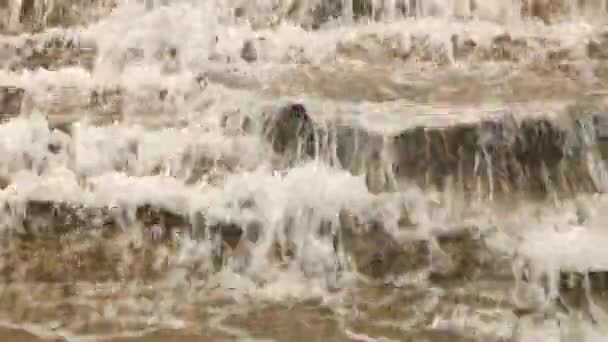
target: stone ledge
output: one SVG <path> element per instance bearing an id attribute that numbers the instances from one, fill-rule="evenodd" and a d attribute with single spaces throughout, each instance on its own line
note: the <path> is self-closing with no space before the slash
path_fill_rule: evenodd
<path id="1" fill-rule="evenodd" d="M 577 115 L 563 115 L 557 119 L 546 117 L 528 117 L 518 120 L 511 116 L 480 120 L 476 123 L 456 123 L 443 127 L 432 127 L 418 126 L 394 135 L 384 136 L 369 132 L 364 129 L 338 125 L 325 127 L 315 126 L 307 115 L 295 114 L 293 104 L 292 109 L 279 111 L 276 115 L 273 133 L 267 138 L 274 143 L 274 151 L 291 159 L 295 155 L 323 158 L 335 150 L 338 160 L 328 160 L 355 173 L 363 173 L 369 176 L 375 169 L 382 168 L 371 180 L 367 184 L 378 191 L 390 191 L 389 178 L 393 177 L 398 181 L 413 182 L 425 188 L 434 187 L 444 190 L 451 185 L 461 192 L 506 193 L 523 192 L 545 194 L 555 193 L 598 192 L 605 190 L 599 172 L 603 170 L 604 160 L 608 154 L 605 128 L 608 115 L 589 113 Z M 298 152 L 296 146 L 304 149 Z"/>

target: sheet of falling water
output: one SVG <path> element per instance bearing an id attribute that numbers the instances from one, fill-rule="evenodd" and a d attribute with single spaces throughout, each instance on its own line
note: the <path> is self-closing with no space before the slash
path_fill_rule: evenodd
<path id="1" fill-rule="evenodd" d="M 606 88 L 608 78 L 607 1 L 520 0 L 499 1 L 447 0 L 255 0 L 35 1 L 0 0 L 0 340 L 5 341 L 235 341 L 604 341 L 607 335 L 608 239 L 605 229 Z"/>

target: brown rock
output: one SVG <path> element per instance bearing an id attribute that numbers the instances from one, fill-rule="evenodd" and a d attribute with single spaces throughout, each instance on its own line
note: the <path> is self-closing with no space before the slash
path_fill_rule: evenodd
<path id="1" fill-rule="evenodd" d="M 486 121 L 476 124 L 457 124 L 442 128 L 419 127 L 407 130 L 394 137 L 390 147 L 392 151 L 395 176 L 399 179 L 412 180 L 424 187 L 436 187 L 440 189 L 453 185 L 449 180 L 455 180 L 459 191 L 469 194 L 476 192 L 510 193 L 517 190 L 532 194 L 545 194 L 552 191 L 573 191 L 572 185 L 582 191 L 596 191 L 595 186 L 591 184 L 591 171 L 585 166 L 584 155 L 596 142 L 595 137 L 579 129 L 576 122 L 569 128 L 545 118 L 528 118 L 519 123 L 506 117 L 500 120 Z"/>
<path id="2" fill-rule="evenodd" d="M 468 38 L 463 38 L 459 37 L 456 33 L 451 38 L 452 48 L 454 60 L 458 60 L 465 59 L 473 53 L 477 47 L 477 43 L 472 39 Z"/>
<path id="3" fill-rule="evenodd" d="M 20 114 L 25 91 L 23 89 L 12 86 L 0 86 L 0 115 L 15 115 Z"/>
<path id="4" fill-rule="evenodd" d="M 429 281 L 439 284 L 443 284 L 447 282 L 472 280 L 480 276 L 483 270 L 490 274 L 498 259 L 485 245 L 482 237 L 475 234 L 473 227 L 466 227 L 457 231 L 436 232 L 430 240 L 422 239 L 413 239 L 399 242 L 389 233 L 379 221 L 359 222 L 358 218 L 342 212 L 340 218 L 340 231 L 338 245 L 354 262 L 358 272 L 372 278 L 381 279 L 392 276 L 398 276 L 413 272 L 428 271 Z"/>
<path id="5" fill-rule="evenodd" d="M 294 156 L 298 155 L 298 148 L 302 149 L 304 155 L 312 155 L 315 149 L 314 142 L 315 142 L 314 125 L 304 106 L 300 104 L 289 104 L 279 109 L 277 113 L 271 116 L 265 126 L 264 130 L 264 134 L 271 143 L 275 152 L 283 155 Z"/>
<path id="6" fill-rule="evenodd" d="M 528 49 L 528 45 L 526 41 L 522 39 L 514 39 L 508 34 L 504 34 L 497 36 L 493 39 L 490 51 L 489 50 L 490 55 L 488 59 L 497 60 L 504 60 L 517 61 L 524 57 Z"/>
<path id="7" fill-rule="evenodd" d="M 587 56 L 592 59 L 604 60 L 608 59 L 608 33 L 605 33 L 591 40 L 587 44 Z"/>
<path id="8" fill-rule="evenodd" d="M 8 187 L 11 183 L 10 179 L 6 177 L 2 176 L 0 176 L 0 190 L 3 190 Z"/>
<path id="9" fill-rule="evenodd" d="M 560 12 L 563 8 L 561 0 L 522 0 L 521 13 L 523 17 L 534 17 L 540 19 L 547 24 L 550 24 L 552 19 L 556 17 Z"/>
<path id="10" fill-rule="evenodd" d="M 24 32 L 40 31 L 46 28 L 53 27 L 66 27 L 80 24 L 84 24 L 110 11 L 116 6 L 118 2 L 113 0 L 89 0 L 85 1 L 79 0 L 50 1 L 34 0 L 12 1 L 0 0 L 0 34 L 16 34 Z"/>
<path id="11" fill-rule="evenodd" d="M 256 40 L 249 40 L 245 41 L 242 48 L 241 49 L 240 55 L 243 60 L 249 63 L 252 63 L 258 60 L 259 54 L 258 56 L 258 51 L 259 47 Z"/>

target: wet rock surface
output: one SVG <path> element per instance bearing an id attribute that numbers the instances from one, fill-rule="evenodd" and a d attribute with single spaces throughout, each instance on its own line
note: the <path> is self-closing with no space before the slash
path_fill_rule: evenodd
<path id="1" fill-rule="evenodd" d="M 295 103 L 286 105 L 281 107 L 276 114 L 271 114 L 264 128 L 264 135 L 270 141 L 274 151 L 280 154 L 295 156 L 299 155 L 306 156 L 310 156 L 315 153 L 316 137 L 313 122 L 304 105 Z"/>
<path id="2" fill-rule="evenodd" d="M 524 66 L 536 67 L 542 65 L 552 71 L 558 71 L 559 65 L 554 61 L 567 57 L 578 60 L 588 57 L 595 61 L 605 61 L 606 31 L 590 32 L 580 37 L 576 43 L 565 45 L 559 39 L 547 37 L 506 32 L 480 37 L 461 29 L 456 29 L 446 34 L 445 39 L 438 39 L 431 34 L 417 30 L 410 32 L 365 32 L 329 41 L 321 60 L 343 59 L 371 63 L 389 63 L 415 65 L 422 63 L 433 66 L 451 65 L 457 62 L 485 63 L 490 62 L 512 62 Z M 149 61 L 161 63 L 165 73 L 172 74 L 181 71 L 182 56 L 174 44 L 162 41 L 147 47 L 129 46 L 113 51 L 99 51 L 98 43 L 86 36 L 75 33 L 66 36 L 58 33 L 48 33 L 21 39 L 0 39 L 0 66 L 16 72 L 27 70 L 57 70 L 69 67 L 79 67 L 91 73 L 99 66 L 122 71 Z M 240 60 L 248 63 L 278 61 L 284 64 L 318 65 L 319 58 L 305 43 L 297 42 L 287 46 L 278 44 L 272 35 L 257 36 L 253 38 L 244 38 L 240 48 L 227 50 L 214 49 L 201 58 L 214 62 L 224 61 L 230 64 Z M 221 41 L 231 38 L 217 35 L 214 45 L 221 46 Z"/>
<path id="3" fill-rule="evenodd" d="M 29 245 L 33 248 L 42 248 L 39 253 L 44 253 L 47 248 L 57 249 L 61 253 L 69 253 L 67 246 L 61 247 L 64 239 L 83 239 L 100 237 L 96 244 L 111 243 L 113 238 L 141 228 L 142 239 L 133 246 L 150 244 L 148 253 L 155 253 L 159 245 L 174 245 L 181 239 L 187 237 L 202 241 L 218 239 L 222 242 L 214 253 L 214 264 L 218 271 L 229 257 L 239 261 L 242 267 L 250 263 L 252 245 L 259 243 L 265 228 L 258 222 L 253 221 L 243 226 L 229 221 L 207 220 L 205 213 L 185 214 L 148 205 L 143 205 L 131 210 L 121 207 L 103 207 L 97 208 L 74 204 L 45 201 L 29 201 L 24 206 L 8 208 L 13 215 L 4 219 L 5 229 L 14 230 L 23 245 Z M 469 282 L 491 273 L 501 257 L 484 245 L 483 238 L 476 235 L 474 228 L 462 229 L 460 233 L 440 234 L 432 235 L 430 239 L 408 239 L 400 241 L 387 231 L 379 221 L 364 222 L 359 218 L 343 213 L 333 233 L 327 229 L 331 225 L 320 225 L 319 237 L 328 236 L 337 254 L 344 253 L 358 272 L 373 279 L 385 279 L 418 272 L 425 272 L 427 280 L 438 285 L 456 282 Z M 289 241 L 273 241 L 276 261 L 296 260 L 300 257 L 294 246 L 301 242 Z M 81 248 L 81 253 L 95 253 L 96 249 L 86 244 Z M 93 258 L 85 262 L 94 262 L 96 257 L 82 254 L 79 258 Z M 51 272 L 55 278 L 62 277 L 60 273 Z M 99 267 L 111 269 L 111 264 Z M 7 277 L 13 271 L 6 269 Z M 291 228 L 286 226 L 284 231 L 289 232 Z M 348 267 L 344 264 L 339 267 Z"/>
<path id="4" fill-rule="evenodd" d="M 522 1 L 521 12 L 522 16 L 525 16 L 538 18 L 546 24 L 550 24 L 552 20 L 564 12 L 565 7 L 563 2 L 558 0 L 533 0 L 531 1 Z"/>
<path id="5" fill-rule="evenodd" d="M 116 2 L 112 0 L 79 0 L 57 1 L 31 0 L 23 1 L 6 1 L 0 4 L 0 12 L 2 15 L 0 21 L 0 34 L 17 34 L 23 32 L 35 32 L 54 27 L 68 27 L 83 24 L 96 19 L 100 16 L 109 12 L 116 6 Z"/>
<path id="6" fill-rule="evenodd" d="M 529 52 L 528 46 L 526 41 L 522 39 L 514 39 L 508 34 L 498 36 L 493 39 L 489 49 L 484 51 L 486 55 L 485 58 L 489 60 L 496 60 L 500 61 L 503 60 L 516 61 L 520 59 L 526 59 L 526 53 Z"/>
<path id="7" fill-rule="evenodd" d="M 331 126 L 328 131 L 335 141 L 335 152 L 340 166 L 354 174 L 371 174 L 378 165 L 392 165 L 392 171 L 397 180 L 413 181 L 424 187 L 437 187 L 444 190 L 449 186 L 457 186 L 459 191 L 467 193 L 530 193 L 546 194 L 554 192 L 574 193 L 579 190 L 588 191 L 599 191 L 593 172 L 588 164 L 588 155 L 601 160 L 603 128 L 603 114 L 594 114 L 564 122 L 543 117 L 518 120 L 511 116 L 469 124 L 456 124 L 446 127 L 414 127 L 390 138 L 388 145 L 384 144 L 383 137 L 351 127 Z M 332 153 L 332 144 L 320 142 L 326 131 L 313 123 L 302 105 L 289 105 L 280 110 L 268 135 L 276 153 L 291 156 L 321 156 Z M 385 149 L 390 155 L 389 160 L 382 160 Z M 388 180 L 383 180 L 384 190 L 389 190 Z"/>
<path id="8" fill-rule="evenodd" d="M 316 30 L 321 28 L 326 24 L 345 15 L 354 20 L 371 20 L 378 21 L 391 16 L 405 17 L 449 15 L 462 18 L 477 18 L 489 20 L 502 20 L 501 15 L 508 15 L 507 11 L 511 8 L 520 8 L 520 17 L 537 19 L 548 25 L 552 23 L 561 16 L 567 16 L 572 9 L 561 0 L 544 0 L 520 1 L 514 2 L 512 6 L 507 5 L 497 10 L 485 4 L 475 0 L 458 2 L 453 8 L 445 8 L 441 3 L 435 2 L 426 3 L 422 0 L 404 0 L 389 2 L 377 2 L 370 0 L 355 0 L 348 2 L 337 0 L 325 1 L 310 4 L 304 1 L 288 1 L 279 13 L 284 12 L 286 18 L 301 24 L 304 28 Z M 243 17 L 246 13 L 245 8 L 239 7 L 237 17 Z M 593 4 L 582 4 L 578 6 L 583 9 L 593 8 Z M 598 7 L 597 11 L 607 10 Z"/>
<path id="9" fill-rule="evenodd" d="M 594 317 L 593 305 L 599 305 L 602 309 L 606 309 L 606 296 L 608 293 L 608 273 L 604 271 L 576 272 L 567 272 L 563 271 L 560 273 L 559 292 L 559 302 L 567 312 L 579 312 L 588 318 L 597 322 L 598 317 Z"/>
<path id="10" fill-rule="evenodd" d="M 437 285 L 476 281 L 482 275 L 488 277 L 495 272 L 494 267 L 499 266 L 500 255 L 490 250 L 484 243 L 482 236 L 475 236 L 474 229 L 464 229 L 458 234 L 442 234 L 432 235 L 428 238 L 416 238 L 399 241 L 377 222 L 373 222 L 352 230 L 347 226 L 341 226 L 341 236 L 340 245 L 353 260 L 358 271 L 367 276 L 378 279 L 389 279 L 408 274 L 420 273 L 427 275 L 423 279 Z"/>
<path id="11" fill-rule="evenodd" d="M 570 194 L 580 191 L 593 192 L 602 191 L 592 163 L 606 159 L 605 115 L 600 112 L 591 112 L 571 117 L 563 116 L 558 119 L 543 117 L 531 117 L 520 119 L 510 116 L 486 119 L 476 123 L 456 123 L 446 127 L 420 126 L 406 129 L 400 133 L 388 136 L 360 128 L 352 124 L 335 121 L 318 122 L 313 119 L 303 104 L 290 102 L 264 114 L 262 119 L 252 116 L 225 117 L 222 126 L 226 133 L 241 136 L 261 135 L 281 160 L 277 166 L 285 166 L 317 158 L 357 175 L 365 175 L 370 191 L 375 193 L 393 191 L 400 182 L 414 182 L 424 188 L 453 189 L 466 194 L 483 193 L 491 195 L 520 193 L 539 194 L 561 193 Z M 191 169 L 188 178 L 190 183 L 200 178 L 218 163 L 203 156 L 197 156 L 195 150 L 185 151 L 182 159 Z M 91 107 L 115 113 L 119 111 L 121 92 L 117 91 L 93 92 L 90 101 Z M 129 159 L 138 159 L 137 145 L 125 146 L 127 154 L 116 155 L 115 169 L 134 173 L 133 166 L 129 166 Z M 15 110 L 24 93 L 21 89 L 7 87 L 4 91 L 5 108 Z M 39 173 L 44 172 L 49 161 L 26 155 L 14 160 L 11 165 L 18 161 L 35 166 Z M 50 146 L 49 155 L 64 155 L 69 159 L 75 157 L 62 144 Z M 62 129 L 70 141 L 70 120 L 50 122 L 50 128 Z M 223 166 L 232 168 L 235 162 L 227 159 Z M 149 172 L 155 170 L 153 166 L 148 165 Z M 158 163 L 158 172 L 163 168 Z"/>
<path id="12" fill-rule="evenodd" d="M 592 59 L 604 60 L 608 59 L 608 34 L 604 33 L 600 35 L 600 36 L 590 40 L 587 44 L 587 56 Z"/>
<path id="13" fill-rule="evenodd" d="M 525 119 L 519 123 L 511 122 L 508 117 L 504 120 L 484 122 L 474 125 L 456 125 L 452 127 L 432 129 L 421 127 L 404 132 L 394 138 L 395 170 L 397 177 L 413 178 L 420 184 L 444 187 L 447 177 L 452 175 L 465 191 L 472 191 L 477 186 L 476 181 L 483 179 L 487 187 L 487 191 L 503 192 L 526 191 L 546 193 L 555 190 L 568 190 L 568 184 L 574 176 L 580 180 L 592 177 L 591 173 L 585 169 L 583 141 L 573 136 L 564 129 L 547 119 Z M 586 184 L 587 190 L 594 191 L 593 184 Z"/>
<path id="14" fill-rule="evenodd" d="M 258 57 L 258 53 L 259 48 L 260 48 L 258 44 L 259 40 L 257 39 L 255 40 L 251 40 L 245 41 L 242 48 L 241 47 L 240 57 L 245 61 L 249 63 L 251 63 L 257 61 Z"/>
<path id="15" fill-rule="evenodd" d="M 68 67 L 80 67 L 88 71 L 93 70 L 98 53 L 96 43 L 75 35 L 47 34 L 49 35 L 32 36 L 25 39 L 7 39 L 1 42 L 2 49 L 0 62 L 0 66 L 12 71 L 21 71 L 26 70 L 33 71 L 41 69 L 46 70 L 56 70 Z"/>
<path id="16" fill-rule="evenodd" d="M 251 260 L 251 255 L 246 252 L 259 242 L 263 229 L 260 223 L 213 219 L 210 223 L 204 210 L 193 215 L 152 205 L 105 207 L 95 208 L 84 205 L 33 200 L 25 203 L 7 203 L 6 211 L 14 214 L 5 220 L 6 228 L 16 230 L 21 240 L 34 242 L 51 237 L 69 235 L 76 231 L 87 234 L 97 231 L 110 236 L 129 230 L 134 226 L 143 225 L 145 234 L 153 241 L 171 242 L 178 236 L 188 236 L 198 240 L 215 239 L 222 242 L 214 253 L 213 262 L 216 269 L 220 269 L 227 259 L 238 260 L 242 271 Z M 427 272 L 426 280 L 438 285 L 470 281 L 492 270 L 496 256 L 484 246 L 483 242 L 470 231 L 451 236 L 439 234 L 427 239 L 400 240 L 387 231 L 380 220 L 342 219 L 333 229 L 323 224 L 318 227 L 320 236 L 328 236 L 335 250 L 339 267 L 347 267 L 343 260 L 338 260 L 339 251 L 343 251 L 352 261 L 359 272 L 373 279 L 385 279 L 406 273 Z M 347 125 L 320 125 L 314 122 L 303 104 L 292 103 L 281 107 L 263 121 L 262 133 L 278 155 L 298 155 L 308 158 L 317 156 L 330 146 L 336 147 L 336 165 L 356 174 L 369 173 L 374 164 L 383 164 L 380 155 L 384 147 L 384 137 Z M 459 155 L 463 161 L 474 163 L 474 154 L 483 149 L 499 152 L 507 140 L 506 129 L 494 122 L 485 122 L 480 125 L 456 126 L 434 130 L 414 129 L 414 136 L 408 131 L 406 137 L 413 136 L 419 139 L 412 142 L 401 141 L 400 155 L 406 155 L 412 145 L 424 146 L 425 142 L 429 142 L 427 149 L 417 149 L 408 153 L 432 150 L 435 155 L 412 155 L 413 160 L 422 161 L 435 160 L 444 169 L 451 169 L 456 160 L 450 153 Z M 565 137 L 547 121 L 539 120 L 521 124 L 518 128 L 522 135 L 508 151 L 518 160 L 533 169 L 542 163 L 552 167 L 566 156 L 562 149 Z M 136 141 L 132 143 L 125 140 L 125 156 L 116 155 L 115 169 L 129 170 L 128 160 L 139 153 Z M 275 242 L 276 259 L 285 261 L 302 256 L 289 244 Z M 48 155 L 71 154 L 69 144 L 50 141 L 48 145 Z M 237 130 L 244 134 L 255 134 L 255 128 L 237 120 Z M 256 205 L 245 200 L 239 209 L 245 212 Z M 413 168 L 404 176 L 414 179 L 417 171 Z M 403 161 L 404 165 L 415 166 L 414 161 Z M 29 163 L 35 163 L 36 156 L 31 155 Z M 224 126 L 231 126 L 227 117 Z M 66 136 L 75 133 L 68 130 Z M 60 276 L 48 275 L 54 279 Z M 5 188 L 12 186 L 9 181 Z"/>
<path id="17" fill-rule="evenodd" d="M 23 100 L 24 96 L 24 90 L 16 87 L 6 86 L 0 86 L 0 115 L 13 115 L 20 114 Z"/>
<path id="18" fill-rule="evenodd" d="M 527 264 L 523 271 L 514 273 L 517 284 L 513 292 L 515 303 L 514 313 L 522 318 L 528 315 L 542 314 L 547 315 L 558 312 L 569 315 L 579 315 L 594 324 L 598 324 L 603 317 L 597 314 L 606 309 L 607 273 L 601 270 L 586 271 L 572 271 L 564 269 L 558 271 L 557 279 L 552 279 L 551 271 L 537 269 L 539 265 Z M 530 297 L 526 298 L 525 292 L 534 288 L 542 293 L 541 297 L 536 298 L 537 302 L 530 302 Z"/>
<path id="19" fill-rule="evenodd" d="M 40 235 L 51 236 L 58 234 L 63 234 L 76 230 L 86 230 L 104 229 L 110 232 L 120 229 L 128 229 L 133 225 L 140 223 L 147 227 L 157 226 L 162 229 L 161 233 L 157 238 L 169 238 L 173 229 L 182 229 L 190 225 L 188 216 L 161 209 L 148 205 L 139 206 L 131 212 L 122 207 L 101 207 L 97 208 L 75 203 L 74 204 L 48 201 L 29 201 L 24 204 L 6 204 L 8 211 L 15 214 L 5 224 L 9 225 L 8 229 L 17 227 L 17 232 L 25 238 L 35 238 Z"/>

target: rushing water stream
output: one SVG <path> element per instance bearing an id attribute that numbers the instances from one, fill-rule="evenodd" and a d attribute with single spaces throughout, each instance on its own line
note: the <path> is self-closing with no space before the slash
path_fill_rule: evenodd
<path id="1" fill-rule="evenodd" d="M 172 341 L 608 341 L 608 203 L 607 190 L 608 128 L 608 0 L 263 0 L 0 0 L 0 341 Z"/>

